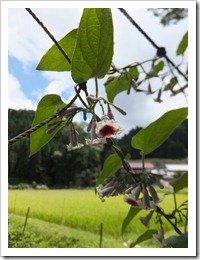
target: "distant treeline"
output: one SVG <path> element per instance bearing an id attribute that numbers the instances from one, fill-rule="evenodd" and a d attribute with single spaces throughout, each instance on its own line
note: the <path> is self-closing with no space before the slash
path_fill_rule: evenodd
<path id="1" fill-rule="evenodd" d="M 30 183 L 34 182 L 46 185 L 50 187 L 90 187 L 95 185 L 96 178 L 99 176 L 104 161 L 107 156 L 114 151 L 107 145 L 88 147 L 84 147 L 80 149 L 72 151 L 67 151 L 66 144 L 69 144 L 69 128 L 66 127 L 59 131 L 56 135 L 41 151 L 29 158 L 29 138 L 22 139 L 9 147 L 9 156 L 8 160 L 9 166 L 9 184 L 15 185 L 19 183 Z M 150 154 L 149 154 L 148 158 L 183 158 L 187 157 L 188 151 L 188 123 L 186 119 L 176 130 L 163 145 Z M 18 110 L 8 109 L 8 121 L 9 139 L 19 134 L 31 126 L 35 112 L 28 110 Z M 136 134 L 141 128 L 137 127 L 136 129 L 132 129 L 129 133 L 119 140 L 116 140 L 117 144 L 121 147 L 124 153 L 130 153 L 132 159 L 140 159 L 139 151 L 132 148 L 130 143 L 132 136 Z M 84 143 L 85 138 L 89 137 L 88 133 L 84 131 L 85 127 L 84 123 L 77 125 L 77 129 L 80 135 L 80 142 Z"/>

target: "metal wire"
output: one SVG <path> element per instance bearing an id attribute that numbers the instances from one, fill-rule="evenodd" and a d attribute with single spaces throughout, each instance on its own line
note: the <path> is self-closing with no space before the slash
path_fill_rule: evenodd
<path id="1" fill-rule="evenodd" d="M 122 8 L 118 8 L 123 14 L 131 23 L 133 25 L 134 25 L 143 36 L 157 49 L 157 56 L 160 57 L 164 57 L 177 71 L 181 76 L 183 76 L 186 81 L 188 81 L 188 79 L 187 77 L 174 63 L 166 54 L 166 49 L 163 47 L 159 47 L 150 37 L 134 20 L 126 11 L 126 10 Z"/>

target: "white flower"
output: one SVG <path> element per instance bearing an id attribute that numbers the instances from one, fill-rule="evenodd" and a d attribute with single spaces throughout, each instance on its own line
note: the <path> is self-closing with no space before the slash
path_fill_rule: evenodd
<path id="1" fill-rule="evenodd" d="M 86 145 L 91 146 L 89 145 L 94 145 L 105 144 L 106 143 L 106 139 L 104 138 L 97 138 L 93 140 L 89 139 L 85 139 L 86 143 Z"/>
<path id="2" fill-rule="evenodd" d="M 97 123 L 95 131 L 97 136 L 101 138 L 115 138 L 117 134 L 121 133 L 122 131 L 122 129 L 116 121 L 112 119 L 110 120 L 108 117 L 104 116 L 101 121 L 97 122 Z"/>
<path id="3" fill-rule="evenodd" d="M 84 145 L 80 143 L 76 143 L 78 144 L 74 146 L 71 145 L 71 142 L 68 146 L 67 144 L 66 146 L 68 150 L 69 151 L 82 148 Z"/>
<path id="4" fill-rule="evenodd" d="M 96 135 L 96 131 L 94 130 L 96 130 L 97 122 L 94 120 L 92 120 L 90 132 L 91 136 L 91 139 L 86 139 L 85 142 L 86 140 L 86 145 L 94 145 L 105 144 L 106 142 L 106 138 L 100 138 Z"/>
<path id="5" fill-rule="evenodd" d="M 109 196 L 110 196 L 113 191 L 115 190 L 114 187 L 114 186 L 103 187 L 103 185 L 99 185 L 96 189 L 100 199 L 101 199 L 102 203 L 103 202 L 106 200 L 102 197 Z"/>
<path id="6" fill-rule="evenodd" d="M 154 208 L 155 206 L 155 205 L 154 201 L 150 200 L 150 198 L 147 189 L 145 188 L 142 189 L 143 196 L 140 200 L 139 198 L 138 200 L 141 189 L 140 186 L 137 186 L 133 191 L 132 193 L 127 196 L 124 197 L 124 201 L 129 204 L 133 207 L 137 207 L 139 208 L 148 210 Z"/>
<path id="7" fill-rule="evenodd" d="M 141 208 L 142 206 L 142 201 L 140 200 L 136 200 L 134 196 L 132 196 L 132 194 L 128 196 L 124 196 L 124 202 L 125 202 L 132 206 L 133 207 Z"/>

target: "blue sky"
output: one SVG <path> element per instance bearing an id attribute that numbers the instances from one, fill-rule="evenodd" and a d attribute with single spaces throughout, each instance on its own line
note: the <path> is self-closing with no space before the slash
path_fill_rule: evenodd
<path id="1" fill-rule="evenodd" d="M 22 90 L 26 97 L 31 100 L 34 101 L 34 97 L 33 93 L 39 89 L 43 88 L 47 85 L 47 81 L 43 76 L 41 71 L 36 70 L 34 66 L 30 66 L 32 67 L 26 69 L 23 67 L 23 63 L 14 57 L 9 56 L 8 62 L 9 68 L 8 67 L 9 73 L 10 73 L 18 79 L 21 85 Z"/>
<path id="2" fill-rule="evenodd" d="M 61 95 L 64 101 L 69 101 L 74 94 L 73 89 L 74 83 L 71 78 L 69 73 L 45 72 L 37 71 L 36 67 L 42 56 L 53 44 L 46 34 L 27 12 L 22 8 L 16 9 L 9 9 L 8 21 L 9 81 L 8 89 L 9 91 L 9 108 L 18 109 L 36 109 L 37 104 L 44 94 L 56 94 Z M 126 118 L 116 111 L 116 117 L 123 125 L 126 132 L 136 126 L 144 126 L 156 119 L 167 111 L 171 109 L 187 106 L 186 99 L 182 94 L 172 98 L 169 93 L 163 93 L 164 102 L 160 104 L 153 101 L 156 96 L 149 96 L 139 93 L 133 93 L 127 97 L 125 92 L 116 97 L 115 103 L 127 111 L 128 118 Z M 123 66 L 133 62 L 140 62 L 153 58 L 156 52 L 152 46 L 129 22 L 117 9 L 113 9 L 113 14 L 115 45 L 114 63 L 118 66 Z M 188 28 L 187 18 L 177 24 L 164 27 L 159 23 L 159 19 L 145 9 L 140 9 L 128 8 L 127 11 L 154 40 L 160 46 L 165 46 L 169 57 L 177 64 L 181 62 L 181 58 L 175 55 L 178 44 Z M 57 39 L 60 39 L 71 30 L 77 27 L 82 13 L 82 9 L 36 9 L 32 9 Z M 105 97 L 104 79 L 100 81 L 100 95 Z M 155 91 L 161 87 L 157 81 L 152 81 L 152 86 Z M 88 83 L 89 89 L 92 93 L 94 84 L 93 79 Z M 185 60 L 187 63 L 187 56 Z"/>

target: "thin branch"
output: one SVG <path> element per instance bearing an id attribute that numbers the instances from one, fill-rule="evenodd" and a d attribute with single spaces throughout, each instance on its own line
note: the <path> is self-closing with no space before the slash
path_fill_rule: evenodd
<path id="1" fill-rule="evenodd" d="M 85 108 L 89 109 L 89 107 L 88 106 L 82 98 L 80 94 L 80 92 L 78 92 L 77 88 L 75 85 L 75 90 L 78 96 L 78 97 L 82 103 L 85 107 Z"/>
<path id="2" fill-rule="evenodd" d="M 180 235 L 182 234 L 182 233 L 178 227 L 169 219 L 168 215 L 163 212 L 160 207 L 156 206 L 156 212 L 157 212 L 165 218 L 173 227 L 176 232 Z"/>

